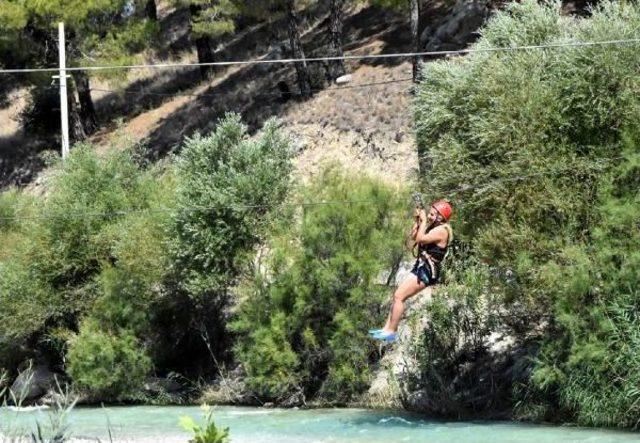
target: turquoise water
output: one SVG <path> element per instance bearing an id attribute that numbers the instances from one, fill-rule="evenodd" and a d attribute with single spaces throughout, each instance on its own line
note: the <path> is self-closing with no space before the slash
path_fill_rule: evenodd
<path id="1" fill-rule="evenodd" d="M 581 442 L 606 443 L 640 442 L 640 433 L 580 428 L 530 425 L 507 422 L 453 422 L 429 420 L 414 415 L 358 409 L 337 409 L 293 410 L 231 407 L 216 407 L 214 414 L 216 424 L 230 429 L 231 441 L 235 443 L 366 443 L 400 442 L 459 443 L 536 443 Z M 74 437 L 82 438 L 93 437 L 109 442 L 108 427 L 115 441 L 145 442 L 187 442 L 189 437 L 178 425 L 179 416 L 187 415 L 199 420 L 203 412 L 197 407 L 164 407 L 137 406 L 133 407 L 76 408 L 69 419 Z M 10 425 L 15 429 L 33 427 L 36 420 L 48 423 L 48 410 L 16 411 L 0 409 L 0 428 Z"/>

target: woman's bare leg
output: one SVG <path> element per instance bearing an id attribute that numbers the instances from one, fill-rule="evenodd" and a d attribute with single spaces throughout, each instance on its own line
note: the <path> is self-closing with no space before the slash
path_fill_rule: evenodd
<path id="1" fill-rule="evenodd" d="M 426 288 L 426 286 L 423 282 L 419 281 L 415 275 L 411 274 L 408 278 L 403 281 L 394 293 L 389 315 L 383 329 L 384 332 L 396 332 L 400 321 L 404 312 L 404 302 L 409 298 Z"/>

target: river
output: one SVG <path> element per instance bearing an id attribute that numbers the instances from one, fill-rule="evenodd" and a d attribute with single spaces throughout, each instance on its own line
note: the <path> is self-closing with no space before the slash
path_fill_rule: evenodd
<path id="1" fill-rule="evenodd" d="M 467 443 L 551 443 L 562 442 L 619 443 L 640 441 L 640 433 L 610 430 L 524 424 L 511 422 L 457 422 L 426 419 L 416 415 L 384 411 L 373 411 L 362 409 L 325 409 L 303 410 L 232 407 L 216 407 L 214 411 L 215 422 L 220 427 L 230 427 L 231 443 L 386 443 L 392 442 Z M 83 440 L 145 443 L 156 442 L 188 442 L 189 436 L 178 424 L 180 416 L 190 416 L 197 420 L 203 416 L 199 407 L 184 407 L 130 406 L 132 407 L 75 408 L 68 419 L 72 436 Z M 11 410 L 3 407 L 0 411 L 0 430 L 23 430 L 34 429 L 36 420 L 46 425 L 51 415 L 48 410 Z"/>

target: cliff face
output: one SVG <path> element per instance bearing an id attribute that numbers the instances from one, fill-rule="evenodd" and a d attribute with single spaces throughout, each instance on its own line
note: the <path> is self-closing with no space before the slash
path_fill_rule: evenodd
<path id="1" fill-rule="evenodd" d="M 450 298 L 445 286 L 435 286 L 426 288 L 407 302 L 405 316 L 399 328 L 397 342 L 380 345 L 382 356 L 368 391 L 360 401 L 367 406 L 381 408 L 401 408 L 434 416 L 450 418 L 473 418 L 504 419 L 515 418 L 517 413 L 513 400 L 514 390 L 526 385 L 532 366 L 531 358 L 538 352 L 538 342 L 545 325 L 522 334 L 515 334 L 514 323 L 529 321 L 525 312 L 507 311 L 492 304 L 490 294 L 482 295 L 479 302 L 463 298 Z M 410 275 L 411 262 L 404 262 L 395 278 L 395 286 Z"/>

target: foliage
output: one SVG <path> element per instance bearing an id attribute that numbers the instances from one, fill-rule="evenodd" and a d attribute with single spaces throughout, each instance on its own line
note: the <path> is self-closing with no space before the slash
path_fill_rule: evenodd
<path id="1" fill-rule="evenodd" d="M 130 149 L 116 150 L 104 157 L 99 157 L 87 146 L 76 146 L 68 160 L 54 167 L 46 198 L 34 199 L 20 196 L 21 205 L 4 206 L 19 215 L 20 224 L 0 233 L 5 248 L 0 258 L 0 302 L 3 308 L 0 314 L 0 340 L 7 349 L 19 349 L 29 342 L 55 362 L 63 359 L 69 337 L 77 330 L 80 319 L 87 316 L 107 334 L 116 334 L 121 328 L 141 333 L 148 330 L 151 308 L 158 296 L 158 287 L 167 271 L 168 261 L 166 230 L 173 192 L 171 174 L 158 175 L 161 169 L 141 170 L 136 164 L 135 156 Z M 7 364 L 15 365 L 13 351 L 0 356 Z M 18 198 L 9 193 L 2 196 L 3 201 L 12 202 Z M 156 210 L 161 206 L 169 206 L 163 210 Z"/>
<path id="2" fill-rule="evenodd" d="M 78 399 L 73 397 L 69 391 L 67 386 L 64 390 L 56 380 L 56 394 L 53 401 L 52 407 L 47 413 L 48 422 L 43 424 L 40 420 L 36 420 L 36 430 L 31 432 L 30 438 L 33 443 L 62 443 L 70 440 L 70 426 L 69 419 Z"/>
<path id="3" fill-rule="evenodd" d="M 371 374 L 368 361 L 374 358 L 375 347 L 366 334 L 373 318 L 380 316 L 380 302 L 390 289 L 378 282 L 380 271 L 393 267 L 401 258 L 400 221 L 404 219 L 393 189 L 371 178 L 350 175 L 331 167 L 307 187 L 302 189 L 299 199 L 303 206 L 302 212 L 291 209 L 283 213 L 265 248 L 267 252 L 243 286 L 234 328 L 241 335 L 236 344 L 236 356 L 248 373 L 248 384 L 262 398 L 280 400 L 300 389 L 308 396 L 319 394 L 331 401 L 346 402 L 364 390 Z M 342 201 L 346 200 L 367 202 L 348 205 L 304 205 L 310 201 Z"/>
<path id="4" fill-rule="evenodd" d="M 204 416 L 204 422 L 202 426 L 198 425 L 191 417 L 187 416 L 180 417 L 180 425 L 186 430 L 194 433 L 194 437 L 188 443 L 225 443 L 229 442 L 229 428 L 225 428 L 221 430 L 217 428 L 213 420 L 213 409 L 207 405 L 203 405 L 202 408 Z"/>
<path id="5" fill-rule="evenodd" d="M 248 138 L 246 126 L 242 124 L 238 115 L 230 114 L 220 122 L 214 133 L 206 137 L 197 135 L 187 141 L 177 161 L 177 209 L 172 221 L 176 239 L 172 251 L 184 286 L 193 297 L 200 297 L 212 292 L 224 290 L 238 271 L 243 253 L 249 252 L 260 238 L 267 220 L 268 209 L 282 201 L 289 187 L 291 167 L 289 142 L 273 120 L 266 123 L 262 136 L 258 139 Z"/>
<path id="6" fill-rule="evenodd" d="M 151 368 L 151 362 L 144 352 L 131 330 L 121 329 L 114 333 L 107 331 L 101 330 L 95 322 L 89 320 L 82 324 L 78 335 L 71 340 L 68 353 L 68 362 L 67 371 L 77 385 L 102 399 L 108 399 L 117 400 L 125 398 L 140 387 Z"/>
<path id="7" fill-rule="evenodd" d="M 152 187 L 153 174 L 145 174 L 136 166 L 130 151 L 119 151 L 100 160 L 87 146 L 78 146 L 66 162 L 59 165 L 51 186 L 51 192 L 31 226 L 23 244 L 18 245 L 15 259 L 2 264 L 7 268 L 0 283 L 7 290 L 0 293 L 0 297 L 9 297 L 9 293 L 24 285 L 24 301 L 30 304 L 32 311 L 23 313 L 32 316 L 41 305 L 48 318 L 54 319 L 59 314 L 64 316 L 84 311 L 96 297 L 96 276 L 111 264 L 137 272 L 143 280 L 163 269 L 162 248 L 158 243 L 158 231 L 163 219 L 155 213 L 147 213 L 148 220 L 140 221 L 141 213 L 148 208 L 155 198 Z M 149 254 L 147 260 L 132 266 L 133 254 L 140 254 L 145 246 Z M 7 301 L 7 306 L 21 302 L 23 297 L 14 293 Z M 51 301 L 51 305 L 42 305 L 33 296 L 40 293 Z M 127 231 L 126 227 L 140 229 L 135 236 Z"/>
<path id="8" fill-rule="evenodd" d="M 636 49 L 625 44 L 542 51 L 478 52 L 459 59 L 426 64 L 423 71 L 424 80 L 415 103 L 415 120 L 425 183 L 434 194 L 452 197 L 457 210 L 456 230 L 461 252 L 456 269 L 484 267 L 482 280 L 511 335 L 525 341 L 546 326 L 547 334 L 529 388 L 517 391 L 515 400 L 521 404 L 533 401 L 545 404 L 537 410 L 551 412 L 547 417 L 570 417 L 583 424 L 634 426 L 630 416 L 637 415 L 637 378 L 638 348 L 633 348 L 637 318 L 637 275 L 635 271 L 637 220 L 637 123 L 639 114 L 637 63 Z M 529 1 L 511 4 L 489 22 L 476 46 L 480 48 L 639 38 L 640 12 L 637 6 L 606 2 L 595 8 L 589 18 L 580 19 L 560 14 L 560 3 L 544 4 Z M 451 272 L 449 282 L 471 287 L 477 285 L 476 278 L 461 272 Z M 439 335 L 433 328 L 425 332 Z"/>

